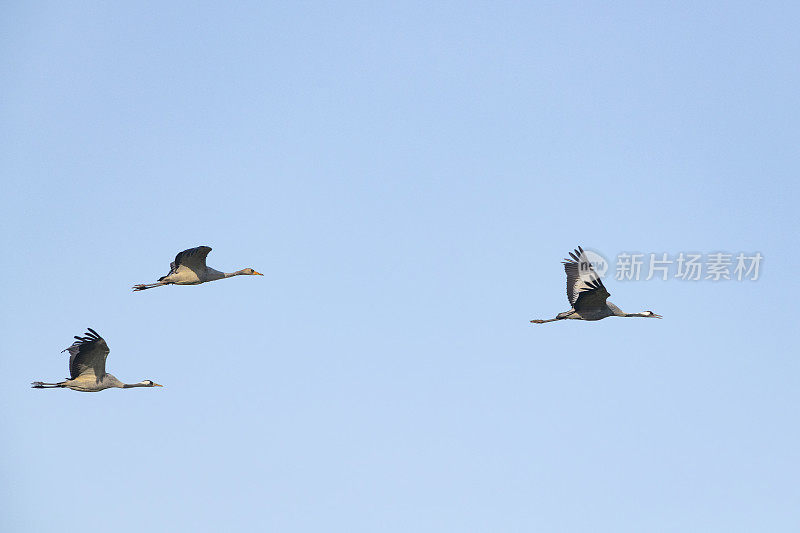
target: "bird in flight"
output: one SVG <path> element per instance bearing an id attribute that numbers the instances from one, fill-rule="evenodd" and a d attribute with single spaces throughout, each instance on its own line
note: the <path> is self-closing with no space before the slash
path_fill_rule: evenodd
<path id="1" fill-rule="evenodd" d="M 240 275 L 264 275 L 251 268 L 245 268 L 236 272 L 228 273 L 221 272 L 206 266 L 206 257 L 213 248 L 206 246 L 201 246 L 185 250 L 177 254 L 174 261 L 170 265 L 170 270 L 168 274 L 160 278 L 156 283 L 148 284 L 137 284 L 132 287 L 133 291 L 139 291 L 170 284 L 187 285 L 194 285 Z"/>
<path id="2" fill-rule="evenodd" d="M 564 269 L 567 276 L 567 295 L 572 308 L 568 311 L 560 313 L 554 318 L 545 320 L 539 319 L 529 321 L 538 324 L 567 319 L 594 321 L 612 316 L 631 317 L 663 318 L 651 310 L 638 313 L 626 313 L 607 300 L 610 295 L 597 274 L 583 249 L 579 246 L 575 251 L 569 254 L 571 258 L 563 261 Z"/>
<path id="3" fill-rule="evenodd" d="M 110 350 L 104 339 L 91 328 L 87 328 L 88 332 L 82 337 L 75 336 L 76 341 L 63 351 L 68 351 L 70 355 L 69 365 L 70 377 L 64 381 L 56 383 L 46 383 L 38 381 L 32 383 L 32 388 L 69 388 L 73 390 L 84 392 L 97 392 L 111 388 L 163 387 L 150 380 L 144 380 L 138 383 L 130 384 L 123 383 L 114 376 L 105 372 L 105 363 Z"/>

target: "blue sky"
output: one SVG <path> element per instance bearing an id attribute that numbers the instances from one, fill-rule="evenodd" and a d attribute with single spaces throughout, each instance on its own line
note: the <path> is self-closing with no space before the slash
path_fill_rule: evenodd
<path id="1" fill-rule="evenodd" d="M 42 3 L 8 4 L 0 26 L 2 211 L 4 261 L 0 411 L 0 528 L 4 531 L 177 531 L 609 531 L 797 531 L 800 468 L 795 303 L 785 290 L 796 269 L 798 133 L 797 7 L 789 3 L 748 4 L 459 2 L 417 3 L 135 3 Z M 612 301 L 628 312 L 652 309 L 666 318 L 528 324 L 568 309 L 560 260 L 579 243 L 612 257 L 621 252 L 760 252 L 765 258 L 756 282 L 606 281 Z M 107 369 L 125 382 L 155 379 L 164 389 L 112 390 L 97 394 L 29 389 L 32 380 L 55 381 L 67 376 L 66 346 L 89 325 L 112 347 Z M 213 246 L 208 265 L 227 272 L 250 266 L 265 274 L 191 287 L 168 287 L 132 294 L 129 286 L 163 276 L 177 251 L 202 244 Z"/>

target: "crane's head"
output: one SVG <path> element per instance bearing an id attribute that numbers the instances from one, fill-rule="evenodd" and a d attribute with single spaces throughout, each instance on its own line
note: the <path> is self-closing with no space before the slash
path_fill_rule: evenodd
<path id="1" fill-rule="evenodd" d="M 661 315 L 657 314 L 652 311 L 644 311 L 641 316 L 652 318 L 657 318 L 659 319 L 664 318 Z"/>
<path id="2" fill-rule="evenodd" d="M 257 275 L 262 276 L 264 275 L 256 271 L 252 268 L 246 268 L 240 271 L 240 272 L 245 275 Z"/>
<path id="3" fill-rule="evenodd" d="M 158 384 L 154 382 L 151 380 L 145 380 L 141 382 L 142 385 L 148 387 L 163 387 L 163 385 Z"/>

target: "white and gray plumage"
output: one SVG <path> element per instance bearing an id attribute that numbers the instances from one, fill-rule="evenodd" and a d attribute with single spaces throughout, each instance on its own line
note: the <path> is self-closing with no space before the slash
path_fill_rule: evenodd
<path id="1" fill-rule="evenodd" d="M 583 249 L 579 246 L 574 252 L 570 252 L 571 259 L 565 259 L 563 263 L 567 279 L 567 295 L 572 308 L 568 311 L 560 313 L 553 319 L 545 320 L 537 319 L 530 322 L 539 324 L 567 319 L 594 321 L 611 316 L 661 318 L 663 317 L 651 311 L 645 311 L 638 313 L 626 313 L 607 300 L 610 295 L 592 266 Z"/>
<path id="2" fill-rule="evenodd" d="M 70 371 L 70 378 L 58 383 L 44 383 L 39 381 L 31 383 L 33 388 L 69 388 L 77 391 L 88 392 L 96 392 L 110 388 L 163 387 L 150 380 L 146 380 L 133 384 L 124 384 L 114 376 L 105 372 L 105 363 L 110 350 L 105 340 L 91 328 L 87 328 L 88 332 L 82 337 L 75 336 L 76 341 L 69 347 L 64 350 L 70 353 L 69 367 Z"/>
<path id="3" fill-rule="evenodd" d="M 131 287 L 135 292 L 164 285 L 172 284 L 185 285 L 194 285 L 240 275 L 264 275 L 251 268 L 247 268 L 231 273 L 221 272 L 206 266 L 206 257 L 213 248 L 206 246 L 200 246 L 195 248 L 187 249 L 177 254 L 174 261 L 170 265 L 170 270 L 168 274 L 160 278 L 157 283 L 147 284 L 138 284 Z"/>

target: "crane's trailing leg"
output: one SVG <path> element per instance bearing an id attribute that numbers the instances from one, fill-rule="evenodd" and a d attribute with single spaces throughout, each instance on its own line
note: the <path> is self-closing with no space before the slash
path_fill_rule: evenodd
<path id="1" fill-rule="evenodd" d="M 540 319 L 536 319 L 529 321 L 532 323 L 539 324 L 551 322 L 560 320 L 563 318 L 555 318 L 546 320 Z"/>
<path id="2" fill-rule="evenodd" d="M 32 388 L 57 388 L 64 387 L 65 382 L 57 383 L 45 383 L 38 381 L 34 382 L 32 382 Z"/>
<path id="3" fill-rule="evenodd" d="M 538 319 L 532 320 L 529 322 L 538 324 L 551 322 L 566 319 L 575 313 L 574 309 L 569 311 L 560 313 L 554 318 L 546 320 Z"/>
<path id="4" fill-rule="evenodd" d="M 158 283 L 148 284 L 139 284 L 135 285 L 132 287 L 133 291 L 139 291 L 164 285 L 168 284 L 165 282 L 156 282 Z"/>

